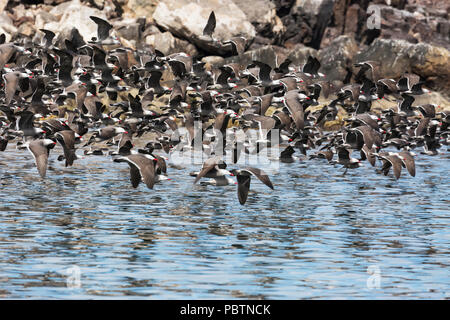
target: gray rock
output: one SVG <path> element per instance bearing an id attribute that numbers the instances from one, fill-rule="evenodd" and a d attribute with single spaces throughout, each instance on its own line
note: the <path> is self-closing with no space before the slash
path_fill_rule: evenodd
<path id="1" fill-rule="evenodd" d="M 235 56 L 230 57 L 225 59 L 226 63 L 234 62 L 239 63 L 244 66 L 246 66 L 255 60 L 265 63 L 274 68 L 278 66 L 285 60 L 288 55 L 289 51 L 284 48 L 272 45 L 267 45 L 260 48 L 254 50 L 250 50 L 244 53 L 241 57 Z"/>
<path id="2" fill-rule="evenodd" d="M 450 89 L 450 52 L 445 48 L 422 43 L 417 44 L 413 44 L 403 40 L 398 40 L 376 39 L 373 44 L 356 55 L 354 61 L 355 63 L 368 60 L 381 61 L 381 68 L 380 73 L 383 78 L 398 78 L 406 72 L 411 72 L 419 75 L 434 83 L 434 88 L 440 90 L 446 90 Z"/>
<path id="3" fill-rule="evenodd" d="M 247 18 L 252 24 L 255 28 L 258 35 L 276 40 L 272 38 L 278 38 L 284 30 L 283 24 L 280 18 L 277 16 L 275 4 L 271 1 L 267 0 L 261 0 L 245 1 L 233 0 L 236 5 L 243 11 Z"/>
<path id="4" fill-rule="evenodd" d="M 291 49 L 289 55 L 288 53 L 288 58 L 292 61 L 292 65 L 295 66 L 301 66 L 306 63 L 307 60 L 309 56 L 317 57 L 318 55 L 318 51 L 310 47 L 307 47 L 302 44 L 298 44 Z"/>
<path id="5" fill-rule="evenodd" d="M 184 40 L 175 37 L 169 32 L 163 32 L 165 33 L 160 33 L 147 36 L 145 40 L 147 44 L 152 45 L 156 49 L 162 52 L 163 54 L 168 55 L 174 53 L 181 52 L 185 52 L 192 56 L 196 56 L 198 53 L 195 46 Z"/>
<path id="6" fill-rule="evenodd" d="M 354 36 L 344 35 L 333 40 L 330 45 L 324 48 L 319 51 L 319 59 L 321 62 L 321 67 L 320 72 L 324 74 L 329 81 L 337 80 L 344 80 L 349 70 L 352 70 L 352 62 L 353 56 L 359 51 L 358 46 L 353 37 Z"/>
<path id="7" fill-rule="evenodd" d="M 119 0 L 125 3 L 122 4 L 126 4 L 125 11 L 131 10 L 134 13 L 129 17 L 145 17 L 150 18 L 153 14 L 156 8 L 157 2 L 158 1 L 140 0 L 129 0 L 127 1 Z"/>
<path id="8" fill-rule="evenodd" d="M 138 19 L 122 19 L 117 21 L 113 23 L 113 25 L 119 36 L 128 40 L 133 40 L 137 41 L 142 39 L 143 34 L 145 26 L 145 18 L 140 18 Z"/>
<path id="9" fill-rule="evenodd" d="M 203 57 L 201 61 L 205 63 L 208 66 L 217 68 L 224 65 L 225 64 L 225 60 L 223 57 L 219 56 L 205 56 L 207 57 Z"/>
<path id="10" fill-rule="evenodd" d="M 219 46 L 212 43 L 211 39 L 206 39 L 201 35 L 212 10 L 215 12 L 216 20 L 216 27 L 213 36 L 219 40 L 227 40 L 234 36 L 244 36 L 248 41 L 252 41 L 256 34 L 255 29 L 246 16 L 232 0 L 200 0 L 193 2 L 186 0 L 161 0 L 158 5 L 153 15 L 154 21 L 160 26 L 178 37 L 186 39 L 207 51 L 213 53 L 223 53 Z"/>
<path id="11" fill-rule="evenodd" d="M 71 0 L 73 1 L 65 2 L 55 7 L 49 12 L 60 20 L 57 22 L 49 22 L 43 27 L 56 33 L 66 29 L 70 30 L 74 27 L 78 29 L 85 41 L 91 40 L 91 38 L 97 36 L 97 26 L 88 16 L 95 16 L 106 19 L 105 13 L 99 10 L 81 4 L 79 0 Z"/>
<path id="12" fill-rule="evenodd" d="M 58 20 L 57 17 L 56 17 L 52 14 L 46 11 L 41 9 L 36 14 L 35 19 L 35 23 L 36 29 L 40 29 L 44 28 L 46 24 L 52 22 L 56 22 L 57 24 Z"/>
<path id="13" fill-rule="evenodd" d="M 44 0 L 44 3 L 48 5 L 57 5 L 67 1 L 68 0 Z"/>
<path id="14" fill-rule="evenodd" d="M 284 24 L 286 27 L 286 33 L 282 39 L 291 43 L 304 43 L 316 49 L 320 47 L 321 40 L 327 25 L 333 13 L 333 11 L 335 0 L 297 0 L 295 4 L 292 8 L 290 14 L 282 19 Z"/>
<path id="15" fill-rule="evenodd" d="M 7 5 L 9 0 L 0 0 L 0 12 L 4 12 L 4 8 L 5 9 Z"/>
<path id="16" fill-rule="evenodd" d="M 13 21 L 12 20 L 5 11 L 4 11 L 0 13 L 0 34 L 4 33 L 6 37 L 6 41 L 9 42 L 14 34 L 17 33 L 17 28 L 13 25 Z"/>

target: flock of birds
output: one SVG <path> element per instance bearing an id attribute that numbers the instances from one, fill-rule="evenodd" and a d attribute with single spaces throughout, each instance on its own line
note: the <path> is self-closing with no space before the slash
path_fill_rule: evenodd
<path id="1" fill-rule="evenodd" d="M 415 154 L 410 150 L 424 147 L 423 155 L 436 155 L 440 146 L 449 144 L 450 112 L 438 112 L 437 106 L 432 104 L 413 106 L 414 96 L 427 93 L 419 76 L 407 73 L 399 79 L 379 79 L 380 62 L 368 61 L 356 64 L 360 72 L 351 76 L 352 82 L 337 88 L 319 72 L 320 62 L 311 55 L 303 66 L 293 66 L 288 58 L 275 68 L 257 60 L 244 67 L 238 63 L 230 63 L 207 71 L 204 64 L 181 52 L 166 56 L 151 46 L 143 45 L 137 50 L 122 46 L 117 38 L 110 35 L 113 28 L 109 22 L 97 17 L 89 17 L 98 27 L 97 37 L 87 42 L 76 32 L 59 47 L 54 46 L 55 33 L 42 29 L 42 40 L 38 43 L 26 39 L 13 43 L 5 43 L 4 35 L 0 36 L 0 68 L 1 72 L 0 109 L 0 151 L 4 151 L 10 141 L 17 140 L 17 149 L 28 149 L 33 156 L 40 176 L 45 178 L 50 150 L 59 144 L 64 152 L 57 158 L 69 167 L 82 156 L 76 153 L 77 148 L 84 149 L 84 155 L 110 155 L 114 162 L 124 162 L 129 165 L 132 186 L 136 188 L 142 180 L 151 190 L 156 182 L 168 179 L 165 153 L 169 156 L 174 148 L 192 148 L 195 139 L 201 138 L 201 148 L 209 157 L 198 172 L 191 172 L 195 184 L 203 178 L 210 178 L 205 184 L 222 185 L 237 183 L 239 204 L 246 203 L 252 175 L 270 188 L 274 188 L 267 173 L 261 169 L 252 167 L 229 170 L 217 146 L 225 146 L 224 154 L 231 154 L 233 164 L 237 163 L 242 153 L 255 154 L 266 148 L 270 149 L 275 133 L 283 150 L 275 161 L 286 163 L 297 161 L 296 151 L 312 159 L 325 159 L 328 163 L 342 165 L 346 170 L 358 168 L 365 159 L 373 166 L 381 159 L 381 172 L 387 176 L 391 168 L 395 178 L 399 179 L 403 166 L 411 176 L 415 176 Z M 229 55 L 241 55 L 245 50 L 246 38 L 237 37 L 221 42 L 213 37 L 216 21 L 212 12 L 201 36 L 229 50 Z M 384 110 L 379 115 L 371 111 L 372 101 L 383 98 L 398 101 L 397 108 Z M 253 130 L 258 133 L 255 140 L 238 139 L 232 134 L 236 129 Z M 142 148 L 136 150 L 133 141 L 148 132 L 154 137 Z M 337 119 L 342 123 L 341 130 L 325 131 L 326 123 Z M 180 127 L 187 128 L 188 136 L 174 138 L 173 134 Z M 172 74 L 171 88 L 162 85 L 162 77 Z M 348 117 L 339 119 L 339 108 L 344 109 Z M 381 149 L 395 147 L 398 152 L 386 152 Z M 359 158 L 351 157 L 353 151 L 361 154 Z M 322 107 L 318 99 L 327 101 Z M 159 107 L 155 105 L 157 101 L 164 101 Z M 195 122 L 201 125 L 196 131 Z"/>

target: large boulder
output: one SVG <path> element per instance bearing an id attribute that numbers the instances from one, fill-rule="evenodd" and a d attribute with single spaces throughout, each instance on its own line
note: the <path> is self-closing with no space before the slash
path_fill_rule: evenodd
<path id="1" fill-rule="evenodd" d="M 207 70 L 211 70 L 211 68 L 218 68 L 222 66 L 226 63 L 224 58 L 220 56 L 206 56 L 201 59 L 202 60 L 200 61 L 205 63 L 205 67 Z"/>
<path id="2" fill-rule="evenodd" d="M 333 11 L 335 0 L 296 0 L 295 4 L 291 9 L 290 14 L 281 19 L 286 27 L 286 32 L 283 37 L 283 40 L 289 43 L 303 43 L 316 49 L 319 49 L 322 37 L 333 13 Z"/>
<path id="3" fill-rule="evenodd" d="M 244 66 L 246 66 L 252 63 L 252 61 L 259 61 L 265 63 L 273 68 L 277 67 L 285 60 L 289 53 L 289 50 L 285 49 L 285 48 L 273 45 L 267 45 L 257 49 L 248 51 L 243 54 L 239 57 L 235 56 L 230 57 L 225 59 L 226 63 L 234 62 L 239 63 Z"/>
<path id="4" fill-rule="evenodd" d="M 13 35 L 17 32 L 17 28 L 14 26 L 13 21 L 9 15 L 4 11 L 0 13 L 0 34 L 5 34 L 7 42 L 11 41 L 12 35 Z"/>
<path id="5" fill-rule="evenodd" d="M 224 50 L 220 46 L 216 45 L 209 39 L 202 38 L 202 33 L 211 12 L 214 11 L 216 19 L 216 27 L 213 35 L 216 39 L 224 41 L 236 36 L 244 36 L 248 41 L 252 41 L 256 34 L 254 26 L 249 21 L 247 17 L 232 0 L 199 0 L 195 2 L 187 0 L 161 0 L 158 5 L 153 15 L 154 21 L 160 26 L 178 37 L 186 39 L 208 52 L 224 54 Z"/>
<path id="6" fill-rule="evenodd" d="M 318 57 L 318 51 L 310 47 L 308 47 L 302 44 L 298 44 L 291 48 L 291 49 L 288 55 L 288 58 L 292 61 L 292 65 L 295 66 L 302 66 L 306 63 L 309 56 Z"/>
<path id="7" fill-rule="evenodd" d="M 6 7 L 8 3 L 8 0 L 0 0 L 0 12 L 4 12 L 4 10 Z"/>
<path id="8" fill-rule="evenodd" d="M 432 11 L 427 12 L 425 8 L 419 8 L 422 10 L 415 10 L 411 12 L 407 10 L 401 10 L 385 5 L 381 5 L 379 6 L 381 17 L 381 32 L 380 37 L 388 39 L 402 39 L 414 43 L 423 42 L 446 47 L 448 49 L 450 49 L 450 34 L 447 32 L 440 32 L 448 22 L 448 12 Z"/>
<path id="9" fill-rule="evenodd" d="M 143 18 L 125 18 L 117 20 L 112 23 L 117 33 L 120 37 L 136 43 L 140 43 L 145 38 L 144 33 L 146 30 L 146 19 L 142 17 Z"/>
<path id="10" fill-rule="evenodd" d="M 266 0 L 259 0 L 247 1 L 233 0 L 236 5 L 243 11 L 247 18 L 255 28 L 258 35 L 269 40 L 269 44 L 276 43 L 281 35 L 285 30 L 284 26 L 281 20 L 277 15 L 276 6 L 272 1 Z"/>
<path id="11" fill-rule="evenodd" d="M 370 60 L 381 61 L 380 75 L 385 78 L 398 78 L 406 72 L 410 72 L 415 73 L 423 77 L 433 84 L 433 88 L 440 90 L 446 90 L 450 89 L 450 53 L 446 48 L 423 43 L 413 44 L 403 40 L 376 39 L 372 44 L 355 56 L 354 63 Z"/>
<path id="12" fill-rule="evenodd" d="M 337 80 L 343 81 L 352 68 L 353 56 L 359 51 L 358 46 L 353 36 L 343 35 L 335 39 L 326 47 L 319 51 L 319 59 L 321 62 L 321 67 L 320 71 L 324 74 L 329 81 Z"/>
<path id="13" fill-rule="evenodd" d="M 181 52 L 185 52 L 192 56 L 196 56 L 198 53 L 194 45 L 184 40 L 175 37 L 169 32 L 165 32 L 161 33 L 158 33 L 147 36 L 145 40 L 146 43 L 153 46 L 156 49 L 160 51 L 165 55 L 169 55 L 173 53 Z"/>
<path id="14" fill-rule="evenodd" d="M 46 26 L 45 25 L 51 22 L 58 23 L 58 21 L 59 21 L 57 17 L 45 10 L 41 9 L 37 11 L 35 17 L 35 25 L 37 30 L 42 29 Z"/>
<path id="15" fill-rule="evenodd" d="M 105 13 L 97 9 L 86 6 L 80 3 L 80 0 L 73 0 L 61 4 L 54 7 L 49 13 L 55 16 L 59 21 L 52 21 L 45 24 L 44 28 L 52 31 L 58 33 L 66 29 L 77 28 L 79 32 L 83 37 L 85 41 L 91 40 L 92 37 L 97 37 L 97 26 L 88 16 L 96 16 L 106 20 Z"/>
<path id="16" fill-rule="evenodd" d="M 436 4 L 441 3 L 443 7 L 436 7 L 434 3 L 427 3 L 415 4 L 414 1 L 408 1 L 408 5 L 404 0 L 393 1 L 395 0 L 356 1 L 340 0 L 334 0 L 333 12 L 322 38 L 321 47 L 325 47 L 339 35 L 346 34 L 353 36 L 359 42 L 366 44 L 370 44 L 375 38 L 394 39 L 405 40 L 412 43 L 424 42 L 430 44 L 444 47 L 450 50 L 450 25 L 449 21 L 450 3 L 443 1 L 437 1 Z M 369 23 L 375 20 L 369 16 L 373 13 L 379 15 L 380 28 L 371 28 Z M 312 20 L 307 19 L 298 23 L 297 28 L 303 25 L 310 26 Z M 300 31 L 295 37 L 301 37 Z M 304 44 L 310 38 L 304 38 Z"/>
<path id="17" fill-rule="evenodd" d="M 125 16 L 133 18 L 136 17 L 142 17 L 151 18 L 156 8 L 157 2 L 158 1 L 140 0 L 127 0 L 129 1 L 124 1 L 123 6 L 124 4 L 123 9 L 125 12 Z M 123 0 L 119 0 L 119 2 L 121 1 Z"/>

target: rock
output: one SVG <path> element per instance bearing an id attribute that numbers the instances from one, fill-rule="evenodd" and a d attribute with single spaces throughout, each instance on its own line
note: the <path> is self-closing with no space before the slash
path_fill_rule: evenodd
<path id="1" fill-rule="evenodd" d="M 113 23 L 113 25 L 119 36 L 128 40 L 140 41 L 143 37 L 143 34 L 145 30 L 145 22 L 146 24 L 145 18 L 134 19 L 126 18 L 117 21 Z"/>
<path id="2" fill-rule="evenodd" d="M 125 8 L 123 8 L 125 12 L 125 16 L 130 18 L 141 17 L 151 18 L 156 8 L 157 2 L 158 1 L 138 0 L 130 0 L 126 1 L 122 1 L 127 3 L 123 3 Z"/>
<path id="3" fill-rule="evenodd" d="M 4 8 L 5 9 L 7 5 L 9 0 L 0 0 L 0 12 L 4 12 Z"/>
<path id="4" fill-rule="evenodd" d="M 277 15 L 275 3 L 267 0 L 261 0 L 245 1 L 233 0 L 236 5 L 243 11 L 247 18 L 255 28 L 256 31 L 259 36 L 267 38 L 269 40 L 269 44 L 274 43 L 281 35 L 285 30 L 285 29 L 281 20 Z"/>
<path id="5" fill-rule="evenodd" d="M 319 51 L 319 60 L 321 63 L 321 67 L 320 72 L 326 75 L 326 79 L 331 81 L 338 80 L 343 81 L 346 77 L 349 70 L 352 70 L 353 56 L 359 51 L 358 46 L 353 36 L 346 35 L 342 35 L 331 42 L 330 45 L 324 48 Z"/>
<path id="6" fill-rule="evenodd" d="M 28 18 L 33 19 L 34 15 L 34 12 L 31 10 L 27 10 L 23 4 L 21 4 L 19 5 L 14 7 L 12 10 L 14 17 L 14 19 L 15 21 L 20 20 L 24 20 L 24 18 Z"/>
<path id="7" fill-rule="evenodd" d="M 165 56 L 173 53 L 182 52 L 182 51 L 192 56 L 196 56 L 198 53 L 195 46 L 184 40 L 175 37 L 169 32 L 163 32 L 165 33 L 160 33 L 152 35 L 147 36 L 145 40 L 146 43 L 152 45 L 156 49 L 162 52 Z"/>
<path id="8" fill-rule="evenodd" d="M 321 48 L 327 47 L 334 39 L 338 37 L 342 34 L 342 30 L 336 27 L 327 27 L 324 32 L 324 35 L 323 35 L 320 47 Z"/>
<path id="9" fill-rule="evenodd" d="M 206 63 L 205 67 L 213 67 L 217 68 L 224 65 L 225 64 L 225 60 L 223 57 L 219 56 L 206 56 L 202 58 L 201 61 Z"/>
<path id="10" fill-rule="evenodd" d="M 5 11 L 4 11 L 0 13 L 0 34 L 4 33 L 6 37 L 6 42 L 7 42 L 11 41 L 12 36 L 17 33 L 17 29 L 14 25 L 12 20 L 9 16 Z"/>
<path id="11" fill-rule="evenodd" d="M 434 3 L 430 3 L 419 5 L 412 4 L 413 1 L 409 1 L 407 6 L 406 1 L 402 0 L 395 1 L 393 0 L 387 1 L 383 0 L 365 1 L 335 0 L 331 19 L 326 29 L 322 38 L 321 48 L 327 46 L 338 36 L 344 34 L 352 35 L 356 41 L 366 44 L 370 44 L 377 38 L 405 40 L 412 43 L 424 42 L 450 49 L 450 33 L 446 31 L 445 25 L 448 23 L 448 12 L 441 7 L 436 7 Z M 313 27 L 310 32 L 307 28 L 312 26 L 313 20 L 305 20 L 299 23 L 297 28 L 298 32 L 293 39 L 299 39 L 305 43 L 314 36 L 312 34 Z M 368 12 L 369 5 L 376 5 L 380 15 L 380 28 L 368 28 L 369 17 Z"/>
<path id="12" fill-rule="evenodd" d="M 413 44 L 403 40 L 396 40 L 376 39 L 373 44 L 356 55 L 354 61 L 355 63 L 367 60 L 374 60 L 382 62 L 380 73 L 383 78 L 398 78 L 406 72 L 410 72 L 415 73 L 425 78 L 431 83 L 433 88 L 440 90 L 446 90 L 450 89 L 450 52 L 444 48 L 423 43 Z"/>
<path id="13" fill-rule="evenodd" d="M 152 24 L 147 24 L 144 32 L 144 36 L 160 33 L 162 33 L 161 32 L 156 25 Z"/>
<path id="14" fill-rule="evenodd" d="M 67 27 L 66 28 L 62 30 L 56 35 L 54 45 L 57 47 L 65 48 L 65 39 L 73 40 L 74 38 L 77 39 L 81 37 L 81 35 L 78 30 L 79 29 Z M 79 47 L 85 44 L 85 42 L 83 43 L 77 43 L 76 46 Z"/>
<path id="15" fill-rule="evenodd" d="M 193 2 L 186 0 L 161 0 L 158 5 L 153 15 L 154 21 L 164 29 L 181 38 L 186 39 L 210 53 L 219 53 L 223 55 L 224 51 L 219 45 L 214 45 L 210 39 L 206 39 L 201 35 L 212 10 L 215 12 L 216 20 L 216 27 L 213 35 L 216 39 L 223 40 L 227 40 L 235 36 L 244 36 L 248 41 L 252 41 L 256 34 L 253 26 L 248 20 L 246 16 L 232 0 L 200 0 Z"/>
<path id="16" fill-rule="evenodd" d="M 47 23 L 54 22 L 58 23 L 58 19 L 52 14 L 44 10 L 39 10 L 36 14 L 35 19 L 35 23 L 36 29 L 42 29 Z"/>
<path id="17" fill-rule="evenodd" d="M 297 45 L 293 47 L 288 55 L 288 58 L 292 61 L 292 65 L 295 66 L 301 66 L 306 63 L 307 60 L 309 56 L 317 57 L 318 55 L 318 51 L 310 47 L 306 47 L 305 45 L 301 44 L 297 44 Z"/>
<path id="18" fill-rule="evenodd" d="M 37 31 L 34 24 L 30 22 L 24 22 L 26 23 L 22 23 L 18 28 L 18 33 L 20 33 L 22 35 L 29 37 L 33 36 L 36 32 Z"/>
<path id="19" fill-rule="evenodd" d="M 282 20 L 286 28 L 286 33 L 284 36 L 284 41 L 295 43 L 303 43 L 316 49 L 320 47 L 321 40 L 327 25 L 333 13 L 334 4 L 335 0 L 296 0 L 295 4 L 291 9 L 290 15 L 284 17 Z"/>
<path id="20" fill-rule="evenodd" d="M 67 1 L 68 0 L 44 0 L 44 4 L 51 5 L 57 5 Z"/>
<path id="21" fill-rule="evenodd" d="M 360 25 L 359 17 L 365 15 L 365 13 L 358 4 L 354 4 L 347 8 L 345 23 L 344 28 L 344 34 L 348 34 L 353 35 L 357 33 Z"/>
<path id="22" fill-rule="evenodd" d="M 442 21 L 437 24 L 437 32 L 443 36 L 450 36 L 450 22 L 448 21 Z"/>
<path id="23" fill-rule="evenodd" d="M 84 5 L 80 3 L 80 0 L 71 0 L 73 1 L 65 2 L 56 6 L 49 12 L 60 20 L 57 22 L 51 22 L 46 24 L 44 28 L 55 32 L 60 32 L 65 29 L 71 30 L 73 27 L 78 29 L 80 34 L 82 35 L 85 41 L 89 41 L 93 37 L 97 37 L 97 26 L 88 16 L 96 16 L 106 20 L 106 14 L 99 10 Z"/>
<path id="24" fill-rule="evenodd" d="M 280 64 L 285 60 L 289 53 L 287 49 L 280 47 L 272 45 L 267 45 L 260 48 L 253 50 L 248 51 L 244 53 L 241 57 L 233 56 L 225 59 L 226 63 L 235 62 L 239 63 L 245 67 L 250 64 L 254 60 L 262 62 L 267 64 L 273 68 L 278 66 Z"/>

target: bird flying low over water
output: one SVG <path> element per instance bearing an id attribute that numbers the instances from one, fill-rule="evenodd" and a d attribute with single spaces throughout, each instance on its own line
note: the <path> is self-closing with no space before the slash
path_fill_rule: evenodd
<path id="1" fill-rule="evenodd" d="M 220 157 L 214 157 L 206 160 L 203 164 L 202 169 L 198 172 L 194 172 L 189 175 L 195 176 L 194 185 L 203 177 L 211 179 L 209 184 L 220 185 L 228 185 L 232 180 L 228 177 L 233 175 L 232 173 L 226 169 L 227 166 L 225 162 L 220 159 Z"/>
<path id="2" fill-rule="evenodd" d="M 366 175 L 370 170 L 386 175 L 393 171 L 393 179 L 400 179 L 402 167 L 408 172 L 399 182 L 416 176 L 416 163 L 425 157 L 442 155 L 450 143 L 450 113 L 448 106 L 432 103 L 433 95 L 422 96 L 428 92 L 427 85 L 434 82 L 433 78 L 407 70 L 392 79 L 384 73 L 385 66 L 381 60 L 347 61 L 347 75 L 342 82 L 333 80 L 321 71 L 328 69 L 317 56 L 294 57 L 285 50 L 275 50 L 269 56 L 258 50 L 246 51 L 248 46 L 259 46 L 259 40 L 251 41 L 237 32 L 223 39 L 221 12 L 206 9 L 206 14 L 192 40 L 202 50 L 200 54 L 191 54 L 181 47 L 166 54 L 162 50 L 142 41 L 123 40 L 120 35 L 136 30 L 141 38 L 149 34 L 144 19 L 139 21 L 137 30 L 133 28 L 124 33 L 116 27 L 116 23 L 101 16 L 85 16 L 86 25 L 96 27 L 96 36 L 85 40 L 75 27 L 68 33 L 53 29 L 48 25 L 30 37 L 20 33 L 10 43 L 0 34 L 0 152 L 31 152 L 40 176 L 45 178 L 50 157 L 56 155 L 62 171 L 76 163 L 78 172 L 84 165 L 81 155 L 99 160 L 106 158 L 129 166 L 132 187 L 137 188 L 142 181 L 151 190 L 158 181 L 168 180 L 167 169 L 171 168 L 192 176 L 195 187 L 206 193 L 211 188 L 237 185 L 239 203 L 243 205 L 247 202 L 252 176 L 256 177 L 270 189 L 274 189 L 271 179 L 278 184 L 284 177 L 269 177 L 263 170 L 247 166 L 250 158 L 264 157 L 278 166 L 295 166 L 301 161 L 304 165 L 293 170 L 279 170 L 290 176 L 294 170 L 315 170 L 321 166 L 340 166 L 354 175 Z M 195 169 L 187 169 L 197 152 L 207 159 Z M 174 159 L 181 154 L 182 164 L 175 164 Z M 202 58 L 213 53 L 219 58 Z M 241 169 L 227 167 L 230 163 Z M 418 147 L 424 151 L 414 153 Z M 306 164 L 316 161 L 311 167 Z"/>
<path id="3" fill-rule="evenodd" d="M 130 170 L 130 177 L 131 183 L 133 188 L 137 188 L 141 181 L 143 181 L 149 189 L 153 189 L 154 184 L 162 179 L 163 181 L 162 174 L 166 172 L 166 164 L 164 159 L 160 157 L 145 154 L 132 154 L 127 156 L 115 158 L 113 161 L 116 162 L 125 162 L 129 164 Z M 163 179 L 167 180 L 167 178 Z"/>
<path id="4" fill-rule="evenodd" d="M 57 143 L 50 139 L 37 139 L 39 140 L 34 140 L 29 143 L 27 147 L 30 152 L 33 156 L 37 168 L 41 178 L 45 178 L 47 170 L 49 153 L 51 149 L 53 149 L 56 144 Z"/>
<path id="5" fill-rule="evenodd" d="M 236 176 L 238 187 L 237 191 L 239 202 L 242 206 L 246 203 L 250 186 L 251 180 L 251 176 L 255 176 L 262 182 L 271 189 L 274 189 L 273 185 L 268 176 L 263 170 L 256 168 L 249 167 L 242 169 L 235 169 L 230 171 Z"/>

